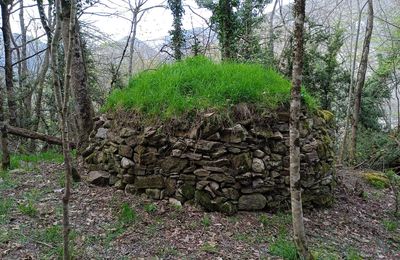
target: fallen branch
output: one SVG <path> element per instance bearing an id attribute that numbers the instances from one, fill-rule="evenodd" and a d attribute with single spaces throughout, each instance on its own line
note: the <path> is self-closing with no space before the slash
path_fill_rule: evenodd
<path id="1" fill-rule="evenodd" d="M 39 140 L 46 142 L 49 144 L 58 145 L 62 145 L 62 141 L 61 138 L 44 134 L 40 133 L 30 130 L 13 126 L 7 124 L 6 129 L 9 134 L 32 139 Z M 70 145 L 71 148 L 75 148 L 75 144 L 71 142 Z"/>

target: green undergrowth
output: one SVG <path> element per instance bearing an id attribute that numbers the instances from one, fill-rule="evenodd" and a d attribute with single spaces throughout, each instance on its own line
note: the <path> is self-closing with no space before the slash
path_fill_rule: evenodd
<path id="1" fill-rule="evenodd" d="M 26 154 L 12 154 L 10 160 L 11 165 L 11 169 L 22 168 L 29 168 L 40 162 L 49 162 L 62 163 L 64 159 L 62 153 L 59 152 L 54 150 L 49 150 L 47 151 L 38 153 Z"/>
<path id="2" fill-rule="evenodd" d="M 109 97 L 102 111 L 108 111 L 120 108 L 139 112 L 149 116 L 156 116 L 164 120 L 191 111 L 202 111 L 210 109 L 223 109 L 239 103 L 250 103 L 260 107 L 272 109 L 289 102 L 290 94 L 290 82 L 272 69 L 266 69 L 260 65 L 254 64 L 242 64 L 229 62 L 215 63 L 204 57 L 193 57 L 176 63 L 165 65 L 156 70 L 143 72 L 131 79 L 127 88 L 114 90 Z M 302 95 L 308 107 L 317 108 L 316 102 L 304 89 Z"/>

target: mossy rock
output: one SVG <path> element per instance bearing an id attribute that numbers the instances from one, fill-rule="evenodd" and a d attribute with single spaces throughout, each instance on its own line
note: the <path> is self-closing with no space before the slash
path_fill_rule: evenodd
<path id="1" fill-rule="evenodd" d="M 374 187 L 379 189 L 388 188 L 390 184 L 389 180 L 383 173 L 375 172 L 368 172 L 364 174 L 363 177 L 368 183 Z"/>
<path id="2" fill-rule="evenodd" d="M 225 202 L 219 205 L 219 211 L 221 211 L 221 212 L 226 214 L 227 215 L 232 215 L 236 213 L 237 211 L 237 206 L 230 202 Z"/>
<path id="3" fill-rule="evenodd" d="M 185 183 L 187 184 L 185 184 L 181 187 L 182 195 L 186 200 L 192 200 L 195 196 L 195 187 L 192 185 Z"/>
<path id="4" fill-rule="evenodd" d="M 322 117 L 327 123 L 332 121 L 334 119 L 334 115 L 331 111 L 325 110 L 318 110 L 318 115 Z"/>
<path id="5" fill-rule="evenodd" d="M 205 210 L 210 211 L 216 211 L 217 209 L 216 204 L 214 203 L 212 203 L 211 196 L 208 192 L 200 190 L 196 190 L 195 193 L 195 199 L 196 203 L 203 207 Z"/>

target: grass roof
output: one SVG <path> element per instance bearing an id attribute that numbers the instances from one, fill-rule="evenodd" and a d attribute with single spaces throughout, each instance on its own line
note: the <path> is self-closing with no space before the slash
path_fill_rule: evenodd
<path id="1" fill-rule="evenodd" d="M 257 64 L 242 64 L 230 62 L 215 63 L 204 57 L 193 57 L 171 64 L 163 65 L 159 69 L 140 73 L 132 78 L 126 88 L 113 90 L 104 107 L 105 111 L 121 108 L 128 110 L 134 110 L 149 116 L 157 116 L 161 118 L 169 118 L 180 115 L 186 112 L 197 110 L 218 109 L 224 109 L 239 103 L 250 103 L 260 107 L 272 109 L 289 102 L 290 98 L 290 82 L 277 72 L 271 69 L 266 69 L 262 66 Z M 316 108 L 316 101 L 303 89 L 302 95 L 308 107 Z"/>

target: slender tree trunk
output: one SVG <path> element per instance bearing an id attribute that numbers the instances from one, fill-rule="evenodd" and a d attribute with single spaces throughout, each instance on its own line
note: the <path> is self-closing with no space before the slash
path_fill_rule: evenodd
<path id="1" fill-rule="evenodd" d="M 20 58 L 21 62 L 17 64 L 20 67 L 19 72 L 19 85 L 22 91 L 23 95 L 23 115 L 21 115 L 21 127 L 26 128 L 30 126 L 31 115 L 32 109 L 32 90 L 29 83 L 28 78 L 29 74 L 27 60 L 27 34 L 25 25 L 24 12 L 24 1 L 20 0 L 19 19 L 20 29 L 21 33 Z"/>
<path id="2" fill-rule="evenodd" d="M 274 23 L 274 18 L 277 4 L 279 0 L 275 0 L 274 4 L 273 9 L 271 12 L 270 19 L 269 19 L 268 38 L 267 49 L 268 55 L 267 53 L 268 57 L 267 58 L 270 66 L 273 66 L 274 64 L 274 27 L 273 29 Z"/>
<path id="3" fill-rule="evenodd" d="M 233 13 L 231 0 L 219 0 L 219 15 L 220 19 L 219 26 L 219 35 L 221 47 L 222 60 L 233 60 L 236 56 L 235 50 L 234 33 L 235 27 L 233 19 Z"/>
<path id="4" fill-rule="evenodd" d="M 7 94 L 7 100 L 9 115 L 9 120 L 11 124 L 16 125 L 16 105 L 14 93 L 13 74 L 12 64 L 11 41 L 11 35 L 10 20 L 9 22 L 10 15 L 8 9 L 8 4 L 9 4 L 7 0 L 0 0 L 1 13 L 2 21 L 2 29 L 4 49 L 5 69 L 5 78 Z"/>
<path id="5" fill-rule="evenodd" d="M 352 122 L 351 141 L 349 157 L 350 161 L 354 162 L 355 158 L 356 146 L 357 133 L 359 118 L 361 107 L 361 103 L 362 91 L 364 86 L 367 68 L 368 62 L 369 49 L 373 27 L 373 18 L 374 14 L 373 7 L 373 0 L 368 0 L 368 15 L 366 28 L 366 32 L 363 45 L 363 50 L 359 67 L 357 75 L 357 80 L 355 90 L 355 96 L 353 113 Z"/>
<path id="6" fill-rule="evenodd" d="M 70 147 L 69 146 L 67 121 L 68 115 L 70 88 L 72 52 L 71 48 L 73 43 L 75 19 L 71 19 L 69 29 L 68 38 L 65 58 L 66 62 L 65 70 L 64 87 L 61 88 L 58 71 L 57 58 L 57 54 L 61 28 L 60 5 L 60 0 L 56 0 L 55 4 L 56 8 L 56 19 L 55 30 L 51 45 L 51 64 L 54 92 L 59 111 L 60 122 L 60 126 L 62 133 L 62 143 L 65 166 L 65 181 L 64 194 L 62 199 L 63 205 L 63 260 L 70 260 L 69 247 L 69 206 L 72 170 L 71 163 Z M 75 0 L 71 0 L 71 5 L 69 6 L 71 9 L 71 14 L 75 15 Z"/>
<path id="7" fill-rule="evenodd" d="M 10 157 L 8 149 L 8 140 L 6 124 L 5 119 L 5 113 L 3 107 L 4 101 L 3 86 L 1 80 L 0 82 L 0 137 L 2 152 L 2 156 L 1 169 L 5 170 L 9 168 L 10 166 Z"/>
<path id="8" fill-rule="evenodd" d="M 138 22 L 137 21 L 137 16 L 138 14 L 136 10 L 134 10 L 132 21 L 132 35 L 130 43 L 130 47 L 129 62 L 129 68 L 128 73 L 129 71 L 129 76 L 132 76 L 133 72 L 133 61 L 134 49 L 135 39 L 136 41 L 137 26 Z"/>
<path id="9" fill-rule="evenodd" d="M 93 123 L 94 111 L 89 92 L 89 88 L 87 76 L 87 72 L 84 58 L 83 47 L 79 31 L 79 24 L 75 22 L 77 18 L 70 12 L 71 6 L 70 1 L 61 0 L 62 6 L 62 31 L 64 47 L 68 46 L 69 38 L 69 26 L 74 19 L 74 34 L 73 38 L 74 40 L 71 46 L 72 55 L 71 68 L 72 68 L 71 75 L 71 80 L 72 92 L 75 102 L 75 109 L 78 119 L 79 124 L 78 125 L 80 135 L 78 142 L 78 147 L 81 148 L 86 146 L 88 141 L 90 132 L 93 128 L 94 122 Z"/>
<path id="10" fill-rule="evenodd" d="M 299 121 L 299 118 L 301 106 L 301 89 L 303 65 L 303 37 L 305 14 L 305 0 L 295 0 L 294 7 L 295 18 L 294 37 L 294 53 L 292 79 L 290 115 L 290 180 L 291 202 L 294 240 L 299 254 L 304 259 L 313 259 L 307 245 L 305 230 L 303 220 L 303 215 L 301 193 L 300 159 Z"/>
<path id="11" fill-rule="evenodd" d="M 351 72 L 350 84 L 348 94 L 348 100 L 346 112 L 346 119 L 345 123 L 343 139 L 339 152 L 338 160 L 338 164 L 342 164 L 345 156 L 345 152 L 348 146 L 347 143 L 348 135 L 349 131 L 349 127 L 351 123 L 351 109 L 353 105 L 354 93 L 354 78 L 358 48 L 360 30 L 361 26 L 362 10 L 364 9 L 359 7 L 360 5 L 359 0 L 357 0 L 357 5 L 359 9 L 358 12 L 358 20 L 356 36 L 356 40 L 354 50 L 354 54 L 352 59 Z M 351 49 L 352 47 L 352 43 L 353 39 L 351 36 Z M 352 10 L 352 1 L 350 1 L 351 9 Z M 352 19 L 351 21 L 351 26 L 353 26 Z M 352 11 L 351 15 L 352 18 Z"/>

